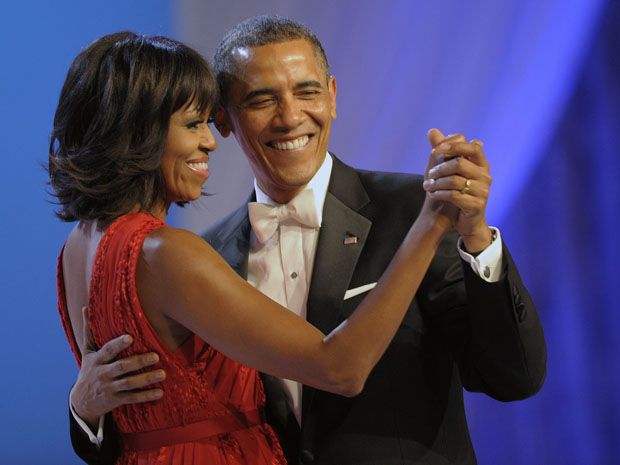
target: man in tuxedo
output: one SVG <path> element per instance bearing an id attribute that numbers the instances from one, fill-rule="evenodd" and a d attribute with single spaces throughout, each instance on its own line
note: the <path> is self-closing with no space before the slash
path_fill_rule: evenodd
<path id="1" fill-rule="evenodd" d="M 393 341 L 369 377 L 361 394 L 351 399 L 264 375 L 270 421 L 278 432 L 290 463 L 315 464 L 476 464 L 463 407 L 463 387 L 505 401 L 523 399 L 539 391 L 545 376 L 546 352 L 542 329 L 534 306 L 497 229 L 487 226 L 485 210 L 490 184 L 489 170 L 480 141 L 467 141 L 461 134 L 445 138 L 437 129 L 428 133 L 433 152 L 426 177 L 355 170 L 327 151 L 332 119 L 336 116 L 336 79 L 330 75 L 327 59 L 319 41 L 304 25 L 274 16 L 254 17 L 236 26 L 224 37 L 214 58 L 222 93 L 222 103 L 215 124 L 224 137 L 234 134 L 255 173 L 255 188 L 250 200 L 203 235 L 237 272 L 259 289 L 327 333 L 349 316 L 382 274 L 421 207 L 427 192 L 459 209 L 452 234 L 447 234 Z M 79 379 L 71 393 L 72 440 L 77 453 L 90 464 L 113 463 L 120 443 L 112 421 L 101 416 L 98 434 L 94 435 L 79 417 L 93 420 L 123 403 L 153 400 L 165 394 L 149 386 L 163 375 L 157 371 L 135 372 L 155 363 L 150 354 L 115 360 L 128 343 L 119 338 L 85 357 Z M 306 208 L 316 213 L 318 223 L 279 226 L 272 207 L 302 198 Z"/>

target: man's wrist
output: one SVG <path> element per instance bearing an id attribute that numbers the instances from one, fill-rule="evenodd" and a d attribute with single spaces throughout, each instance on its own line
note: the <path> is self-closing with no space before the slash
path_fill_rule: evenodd
<path id="1" fill-rule="evenodd" d="M 462 238 L 459 238 L 457 246 L 461 257 L 479 277 L 488 282 L 495 282 L 500 281 L 503 267 L 502 251 L 503 249 L 501 235 L 498 229 L 492 227 L 493 242 L 489 246 L 479 253 L 475 254 L 471 254 L 465 251 Z"/>
<path id="2" fill-rule="evenodd" d="M 491 245 L 495 238 L 494 231 L 485 223 L 483 227 L 478 228 L 478 232 L 471 234 L 466 234 L 468 235 L 461 234 L 462 243 L 465 251 L 474 256 L 482 252 Z"/>
<path id="3" fill-rule="evenodd" d="M 69 408 L 72 416 L 81 429 L 88 438 L 90 442 L 94 444 L 98 447 L 100 447 L 103 440 L 103 431 L 105 419 L 105 415 L 102 415 L 95 419 L 90 418 L 88 420 L 80 416 L 75 409 L 71 400 L 73 392 L 74 386 L 71 391 L 69 397 Z"/>

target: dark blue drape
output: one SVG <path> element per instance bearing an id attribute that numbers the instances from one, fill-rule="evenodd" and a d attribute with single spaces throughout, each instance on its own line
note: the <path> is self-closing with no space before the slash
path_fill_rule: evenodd
<path id="1" fill-rule="evenodd" d="M 105 2 L 62 0 L 10 0 L 0 3 L 0 148 L 1 165 L 0 196 L 2 203 L 0 230 L 0 463 L 10 465 L 68 465 L 81 463 L 71 449 L 68 432 L 68 392 L 76 376 L 76 365 L 61 328 L 56 303 L 55 264 L 60 248 L 72 225 L 60 223 L 53 215 L 54 207 L 46 190 L 46 174 L 40 165 L 47 160 L 47 151 L 54 113 L 61 87 L 71 62 L 80 50 L 101 35 L 126 29 L 155 34 L 170 34 L 172 9 L 169 0 L 109 0 Z"/>
<path id="2" fill-rule="evenodd" d="M 610 465 L 620 463 L 620 305 L 616 293 L 620 285 L 620 242 L 618 238 L 620 217 L 620 2 L 609 2 L 601 18 L 596 38 L 580 67 L 576 86 L 557 128 L 526 183 L 501 224 L 541 313 L 549 348 L 548 375 L 543 391 L 533 399 L 511 405 L 494 406 L 492 402 L 470 396 L 469 408 L 480 464 L 541 464 Z"/>

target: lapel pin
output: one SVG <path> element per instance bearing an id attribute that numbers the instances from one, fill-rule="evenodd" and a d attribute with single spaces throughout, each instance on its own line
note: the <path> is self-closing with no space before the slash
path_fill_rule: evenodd
<path id="1" fill-rule="evenodd" d="M 347 245 L 356 244 L 358 241 L 358 237 L 348 232 L 347 231 L 346 236 L 344 239 L 344 244 Z"/>

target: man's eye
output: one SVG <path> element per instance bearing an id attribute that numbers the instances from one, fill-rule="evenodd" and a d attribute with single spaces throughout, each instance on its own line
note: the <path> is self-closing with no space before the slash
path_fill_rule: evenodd
<path id="1" fill-rule="evenodd" d="M 313 98 L 320 94 L 320 91 L 316 90 L 308 90 L 300 92 L 297 95 L 302 98 Z"/>
<path id="2" fill-rule="evenodd" d="M 271 98 L 263 98 L 254 100 L 248 102 L 248 106 L 252 108 L 263 108 L 275 102 L 275 99 Z"/>

